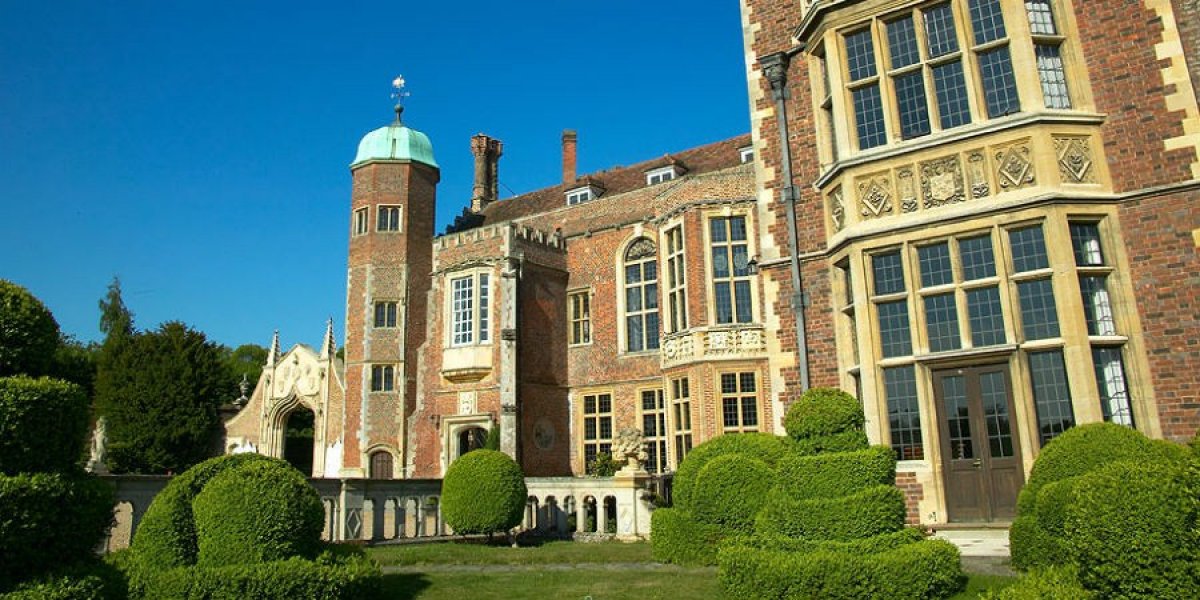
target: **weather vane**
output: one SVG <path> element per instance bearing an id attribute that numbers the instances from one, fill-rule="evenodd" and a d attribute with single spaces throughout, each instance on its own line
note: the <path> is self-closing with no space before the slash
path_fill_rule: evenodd
<path id="1" fill-rule="evenodd" d="M 405 88 L 406 82 L 402 75 L 398 75 L 392 82 L 392 86 L 394 90 L 391 96 L 396 102 L 394 109 L 396 116 L 397 123 L 399 123 L 401 114 L 403 111 L 403 99 L 411 95 Z"/>

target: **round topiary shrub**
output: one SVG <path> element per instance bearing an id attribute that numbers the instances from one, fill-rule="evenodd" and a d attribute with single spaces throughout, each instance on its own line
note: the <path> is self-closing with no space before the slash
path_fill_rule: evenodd
<path id="1" fill-rule="evenodd" d="M 803 393 L 788 409 L 784 418 L 784 426 L 789 436 L 798 440 L 815 437 L 833 435 L 848 431 L 861 430 L 865 422 L 864 413 L 858 400 L 851 395 L 841 390 L 832 388 L 812 388 Z"/>
<path id="2" fill-rule="evenodd" d="M 264 456 L 252 453 L 216 457 L 198 464 L 172 479 L 156 497 L 148 508 L 134 535 L 132 546 L 138 568 L 154 571 L 196 564 L 198 552 L 198 545 L 192 507 L 195 498 L 212 478 L 222 472 L 251 462 L 272 460 Z"/>
<path id="3" fill-rule="evenodd" d="M 774 470 L 761 460 L 742 454 L 732 454 L 717 457 L 707 463 L 695 479 L 692 502 L 692 513 L 697 520 L 704 523 L 723 526 L 739 531 L 751 531 L 753 527 L 755 518 L 773 484 Z"/>
<path id="4" fill-rule="evenodd" d="M 1079 577 L 1084 587 L 1106 598 L 1200 598 L 1200 531 L 1197 527 L 1200 503 L 1185 466 L 1141 462 L 1118 462 L 1083 477 L 1075 487 L 1075 502 L 1068 507 L 1064 526 L 1064 545 L 1079 571 Z"/>
<path id="5" fill-rule="evenodd" d="M 33 473 L 0 477 L 0 591 L 16 582 L 34 578 L 74 562 L 89 558 L 112 522 L 113 492 L 111 486 L 95 477 L 57 473 Z"/>
<path id="6" fill-rule="evenodd" d="M 1128 427 L 1109 423 L 1093 423 L 1072 428 L 1055 438 L 1043 448 L 1032 469 L 1026 487 L 1035 493 L 1042 485 L 1072 477 L 1086 474 L 1094 470 L 1122 460 L 1141 461 L 1162 458 L 1163 450 L 1155 446 L 1146 436 Z"/>
<path id="7" fill-rule="evenodd" d="M 88 427 L 88 399 L 80 387 L 67 382 L 46 378 L 35 379 L 23 376 L 0 378 L 0 473 L 8 475 L 37 472 L 64 472 L 76 470 L 81 460 Z"/>
<path id="8" fill-rule="evenodd" d="M 527 499 L 527 490 L 521 468 L 507 455 L 498 451 L 481 449 L 465 454 L 451 464 L 445 475 L 442 485 L 442 509 L 445 522 L 460 534 L 492 533 L 506 531 L 518 525 L 523 517 Z"/>
<path id="9" fill-rule="evenodd" d="M 715 565 L 719 544 L 726 538 L 727 530 L 720 526 L 698 522 L 691 513 L 677 508 L 657 508 L 651 515 L 651 534 L 652 556 L 657 561 L 687 566 Z"/>
<path id="10" fill-rule="evenodd" d="M 198 550 L 197 565 L 206 567 L 261 563 L 295 557 L 312 558 L 318 553 L 324 518 L 324 510 L 317 492 L 300 472 L 280 459 L 269 459 L 244 463 L 215 475 L 194 499 L 192 508 L 195 522 Z"/>
<path id="11" fill-rule="evenodd" d="M 56 348 L 59 344 L 60 331 L 57 322 L 44 304 L 23 287 L 6 280 L 0 279 L 0 377 L 23 374 L 39 376 L 48 373 Z"/>
<path id="12" fill-rule="evenodd" d="M 735 435 L 723 435 L 708 441 L 692 449 L 677 469 L 673 482 L 672 498 L 674 506 L 690 510 L 692 505 L 694 480 L 708 462 L 720 456 L 735 454 L 741 454 L 760 460 L 770 467 L 774 467 L 781 459 L 795 452 L 795 443 L 788 438 L 764 433 L 744 433 Z"/>

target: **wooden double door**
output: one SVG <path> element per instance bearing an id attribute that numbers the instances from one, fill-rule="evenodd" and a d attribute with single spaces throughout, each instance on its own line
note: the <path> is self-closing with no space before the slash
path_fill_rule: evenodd
<path id="1" fill-rule="evenodd" d="M 1017 437 L 1009 370 L 1005 363 L 933 371 L 933 384 L 938 411 L 944 484 L 949 522 L 985 522 L 1010 520 L 1015 516 L 1016 498 L 1024 480 L 1023 469 Z"/>

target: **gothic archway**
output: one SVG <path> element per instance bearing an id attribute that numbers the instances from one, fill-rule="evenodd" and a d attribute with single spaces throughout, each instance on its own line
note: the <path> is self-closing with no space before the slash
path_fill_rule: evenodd
<path id="1" fill-rule="evenodd" d="M 300 403 L 290 412 L 285 421 L 283 440 L 283 458 L 307 477 L 313 476 L 314 437 L 315 427 L 315 413 Z"/>
<path id="2" fill-rule="evenodd" d="M 459 432 L 458 437 L 458 456 L 462 456 L 473 450 L 479 449 L 484 447 L 488 436 L 488 431 L 480 427 L 470 427 Z"/>

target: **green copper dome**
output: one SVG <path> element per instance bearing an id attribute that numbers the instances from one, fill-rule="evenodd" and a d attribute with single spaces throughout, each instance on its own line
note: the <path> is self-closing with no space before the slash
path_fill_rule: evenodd
<path id="1" fill-rule="evenodd" d="M 403 125 L 397 121 L 390 125 L 372 131 L 362 138 L 359 144 L 357 154 L 350 168 L 354 168 L 365 162 L 373 160 L 407 160 L 438 168 L 434 158 L 432 144 L 426 135 Z"/>

